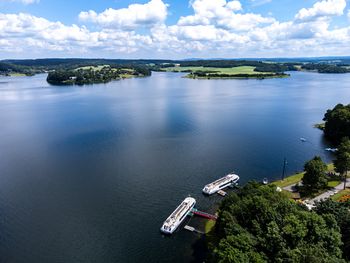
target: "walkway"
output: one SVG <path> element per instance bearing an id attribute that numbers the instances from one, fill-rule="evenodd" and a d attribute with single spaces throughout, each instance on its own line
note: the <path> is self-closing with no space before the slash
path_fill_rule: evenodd
<path id="1" fill-rule="evenodd" d="M 335 194 L 339 192 L 344 189 L 344 182 L 342 182 L 342 183 L 338 185 L 332 189 L 326 192 L 325 192 L 318 196 L 310 200 L 309 203 L 313 205 L 315 204 L 315 202 L 321 201 L 329 198 Z M 350 178 L 348 178 L 346 182 L 347 186 L 350 182 Z"/>
<path id="2" fill-rule="evenodd" d="M 344 182 L 343 182 L 331 189 L 308 201 L 307 202 L 309 205 L 314 206 L 315 203 L 329 198 L 335 194 L 343 190 L 344 186 Z M 294 184 L 287 186 L 282 188 L 282 189 L 290 192 L 294 192 L 295 190 L 294 188 L 296 184 Z M 350 183 L 350 178 L 348 178 L 346 184 L 349 185 Z"/>

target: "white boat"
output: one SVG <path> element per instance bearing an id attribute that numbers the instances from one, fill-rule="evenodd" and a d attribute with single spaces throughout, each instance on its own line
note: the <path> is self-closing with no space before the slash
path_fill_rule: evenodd
<path id="1" fill-rule="evenodd" d="M 178 227 L 192 210 L 196 203 L 195 199 L 191 197 L 187 197 L 164 222 L 160 230 L 164 233 L 167 234 L 172 234 Z"/>
<path id="2" fill-rule="evenodd" d="M 336 148 L 327 148 L 324 150 L 335 153 L 338 149 Z"/>
<path id="3" fill-rule="evenodd" d="M 235 174 L 231 173 L 233 174 L 229 174 L 224 177 L 217 180 L 211 183 L 206 185 L 203 189 L 202 192 L 208 195 L 211 195 L 219 191 L 220 190 L 225 188 L 238 182 L 239 178 L 239 176 Z"/>

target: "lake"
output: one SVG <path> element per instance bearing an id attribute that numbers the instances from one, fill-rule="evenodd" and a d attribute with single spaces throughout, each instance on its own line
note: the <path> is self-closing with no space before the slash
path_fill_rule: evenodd
<path id="1" fill-rule="evenodd" d="M 33 77 L 0 77 L 0 262 L 189 262 L 196 259 L 194 247 L 199 236 L 181 229 L 170 237 L 163 237 L 159 230 L 162 223 L 183 199 L 189 195 L 197 198 L 197 207 L 202 210 L 212 212 L 214 204 L 221 200 L 219 196 L 205 197 L 201 192 L 204 185 L 234 170 L 241 178 L 241 185 L 252 179 L 260 181 L 265 177 L 272 181 L 281 177 L 284 156 L 288 159 L 287 174 L 302 170 L 304 162 L 317 154 L 328 162 L 334 157 L 323 149 L 329 146 L 318 129 L 313 128 L 313 124 L 321 122 L 325 111 L 339 103 L 349 103 L 350 93 L 350 74 L 341 75 L 292 72 L 290 78 L 257 80 L 196 80 L 183 78 L 181 73 L 153 73 L 153 77 L 122 80 L 104 84 L 85 86 L 55 87 L 46 83 L 46 75 L 37 75 Z M 202 229 L 204 220 L 192 218 L 190 224 Z M 304 143 L 300 141 L 301 136 L 308 140 Z"/>

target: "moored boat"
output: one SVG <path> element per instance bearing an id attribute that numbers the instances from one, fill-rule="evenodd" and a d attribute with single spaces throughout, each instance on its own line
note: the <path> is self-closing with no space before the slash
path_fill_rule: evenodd
<path id="1" fill-rule="evenodd" d="M 174 211 L 164 222 L 160 230 L 164 233 L 167 234 L 172 234 L 179 226 L 184 220 L 189 213 L 191 212 L 194 207 L 196 203 L 195 199 L 191 197 L 188 197 L 184 199 L 184 200 Z"/>
<path id="2" fill-rule="evenodd" d="M 206 185 L 203 189 L 202 192 L 208 195 L 211 195 L 219 191 L 220 190 L 232 185 L 238 182 L 239 180 L 239 176 L 235 174 L 231 173 L 222 178 L 219 179 L 211 183 Z"/>

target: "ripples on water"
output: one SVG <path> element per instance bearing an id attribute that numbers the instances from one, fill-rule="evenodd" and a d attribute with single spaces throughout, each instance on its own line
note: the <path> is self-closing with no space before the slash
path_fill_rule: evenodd
<path id="1" fill-rule="evenodd" d="M 181 78 L 181 74 L 155 73 L 149 78 L 124 80 L 105 84 L 80 87 L 53 87 L 46 84 L 45 75 L 14 78 L 0 78 L 0 217 L 0 262 L 108 262 L 187 262 L 193 259 L 192 246 L 199 236 L 180 230 L 173 237 L 165 238 L 158 232 L 163 221 L 189 193 L 196 198 L 199 209 L 210 210 L 220 197 L 205 198 L 200 192 L 204 185 L 233 170 L 241 176 L 241 184 L 253 179 L 260 180 L 265 177 L 272 179 L 280 178 L 284 156 L 288 159 L 287 171 L 291 173 L 301 170 L 304 162 L 317 154 L 329 162 L 333 157 L 323 149 L 329 145 L 323 139 L 321 132 L 311 126 L 321 120 L 325 111 L 340 102 L 348 103 L 350 92 L 350 75 L 327 75 L 303 73 L 292 73 L 292 78 L 260 80 L 194 80 Z M 202 228 L 203 221 L 193 218 L 189 224 Z M 299 137 L 307 137 L 308 143 L 301 143 Z"/>

